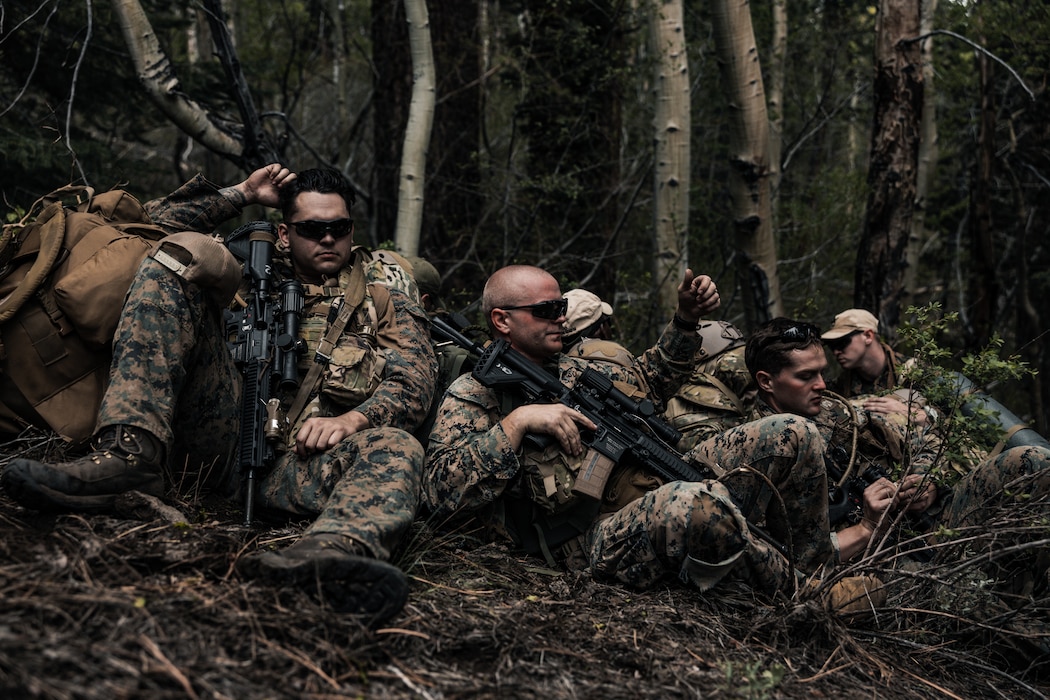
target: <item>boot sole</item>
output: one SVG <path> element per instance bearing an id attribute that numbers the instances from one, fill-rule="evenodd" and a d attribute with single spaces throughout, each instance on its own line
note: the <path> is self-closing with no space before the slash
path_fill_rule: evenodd
<path id="1" fill-rule="evenodd" d="M 7 467 L 0 478 L 0 483 L 11 498 L 26 508 L 42 511 L 59 511 L 70 510 L 89 513 L 98 513 L 112 510 L 117 497 L 132 490 L 158 497 L 163 497 L 164 493 L 163 477 L 159 476 L 145 480 L 141 483 L 120 493 L 85 495 L 70 494 L 47 487 L 32 477 L 31 473 L 34 463 L 28 460 L 13 460 Z"/>
<path id="2" fill-rule="evenodd" d="M 317 596 L 338 612 L 363 615 L 372 627 L 393 617 L 403 608 L 408 598 L 409 588 L 406 576 L 397 567 L 379 560 L 334 552 L 302 559 L 287 557 L 277 552 L 263 552 L 243 558 L 238 568 L 243 576 L 282 586 L 302 588 Z"/>

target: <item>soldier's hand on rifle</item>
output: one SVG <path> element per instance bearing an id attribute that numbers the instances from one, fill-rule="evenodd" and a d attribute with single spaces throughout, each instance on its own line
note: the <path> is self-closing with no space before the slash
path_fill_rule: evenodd
<path id="1" fill-rule="evenodd" d="M 689 322 L 698 322 L 702 317 L 711 313 L 720 307 L 720 299 L 716 285 L 708 275 L 694 275 L 692 269 L 687 269 L 682 282 L 678 287 L 678 306 L 675 314 L 682 320 Z"/>
<path id="2" fill-rule="evenodd" d="M 862 496 L 862 517 L 860 521 L 838 532 L 837 537 L 840 560 L 847 561 L 864 551 L 874 534 L 884 514 L 893 504 L 897 486 L 886 479 L 880 479 L 865 487 Z"/>
<path id="3" fill-rule="evenodd" d="M 362 413 L 351 411 L 339 416 L 329 417 L 312 417 L 306 420 L 296 436 L 295 451 L 299 457 L 305 458 L 314 453 L 322 452 L 333 447 L 350 435 L 370 427 L 368 420 Z"/>
<path id="4" fill-rule="evenodd" d="M 296 178 L 295 173 L 279 164 L 275 163 L 267 165 L 252 172 L 245 180 L 229 189 L 236 193 L 242 200 L 237 205 L 241 207 L 253 204 L 257 204 L 273 208 L 279 205 L 279 189 Z"/>
<path id="5" fill-rule="evenodd" d="M 863 493 L 863 515 L 861 523 L 870 530 L 874 531 L 884 513 L 894 506 L 897 487 L 891 480 L 881 478 L 866 487 Z"/>
<path id="6" fill-rule="evenodd" d="M 531 433 L 551 436 L 557 440 L 565 452 L 574 456 L 580 456 L 585 452 L 580 433 L 580 427 L 589 430 L 594 430 L 598 427 L 583 414 L 562 404 L 529 404 L 517 408 L 502 419 L 501 424 L 515 451 L 519 450 L 526 434 Z"/>
<path id="7" fill-rule="evenodd" d="M 897 503 L 905 505 L 908 512 L 923 512 L 933 504 L 937 496 L 937 491 L 927 475 L 919 474 L 908 474 L 903 480 L 897 494 Z"/>

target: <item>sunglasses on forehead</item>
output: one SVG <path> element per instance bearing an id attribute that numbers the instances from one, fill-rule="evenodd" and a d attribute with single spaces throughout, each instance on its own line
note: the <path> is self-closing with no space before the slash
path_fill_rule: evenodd
<path id="1" fill-rule="evenodd" d="M 306 220 L 287 224 L 294 228 L 297 234 L 301 237 L 317 241 L 321 240 L 330 234 L 333 239 L 338 240 L 348 236 L 352 232 L 353 222 L 352 218 L 343 218 L 330 221 Z"/>
<path id="2" fill-rule="evenodd" d="M 851 342 L 854 336 L 862 332 L 859 330 L 854 330 L 838 338 L 824 341 L 828 348 L 834 351 L 840 351 L 846 348 Z"/>
<path id="3" fill-rule="evenodd" d="M 506 306 L 496 307 L 505 311 L 514 310 L 526 310 L 530 311 L 533 317 L 546 320 L 555 320 L 565 315 L 567 311 L 568 301 L 562 298 L 526 305 L 516 306 Z"/>
<path id="4" fill-rule="evenodd" d="M 819 329 L 811 324 L 805 323 L 799 323 L 786 327 L 780 331 L 780 340 L 783 342 L 802 342 L 815 337 L 819 337 Z"/>

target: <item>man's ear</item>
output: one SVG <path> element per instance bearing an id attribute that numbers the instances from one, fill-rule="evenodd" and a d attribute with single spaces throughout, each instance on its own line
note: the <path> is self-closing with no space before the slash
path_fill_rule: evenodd
<path id="1" fill-rule="evenodd" d="M 773 376 L 768 372 L 760 370 L 755 373 L 755 382 L 759 389 L 767 393 L 772 393 L 771 383 L 772 385 Z"/>
<path id="2" fill-rule="evenodd" d="M 287 248 L 289 247 L 289 230 L 287 225 L 282 222 L 277 225 L 277 230 L 278 236 L 282 244 Z"/>
<path id="3" fill-rule="evenodd" d="M 877 339 L 875 331 L 868 329 L 861 331 L 865 339 L 865 344 L 869 345 L 873 343 L 877 343 Z"/>
<path id="4" fill-rule="evenodd" d="M 498 308 L 490 311 L 490 322 L 493 330 L 503 335 L 509 335 L 509 325 L 510 313 Z"/>

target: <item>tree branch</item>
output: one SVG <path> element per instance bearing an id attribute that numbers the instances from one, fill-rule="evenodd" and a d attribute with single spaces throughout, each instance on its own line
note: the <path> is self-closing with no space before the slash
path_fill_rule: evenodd
<path id="1" fill-rule="evenodd" d="M 1029 96 L 1030 100 L 1035 101 L 1035 94 L 1028 87 L 1018 73 L 1008 64 L 986 48 L 959 34 L 948 30 L 933 30 L 914 38 L 904 39 L 899 41 L 898 45 L 905 45 L 918 42 L 935 35 L 946 35 L 961 41 L 981 53 L 987 56 L 1005 68 L 1017 81 Z"/>

